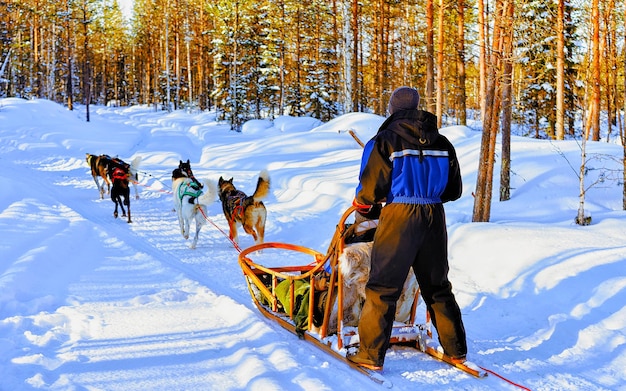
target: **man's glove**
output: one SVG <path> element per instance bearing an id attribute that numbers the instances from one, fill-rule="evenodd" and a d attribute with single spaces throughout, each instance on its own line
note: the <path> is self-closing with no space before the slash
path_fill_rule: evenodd
<path id="1" fill-rule="evenodd" d="M 353 205 L 357 208 L 355 212 L 355 220 L 354 224 L 350 226 L 351 232 L 349 236 L 353 236 L 355 241 L 371 241 L 376 228 L 378 224 L 378 220 L 381 212 L 382 206 L 381 204 L 369 205 L 358 204 L 355 200 Z"/>
<path id="2" fill-rule="evenodd" d="M 355 219 L 361 219 L 360 221 L 367 220 L 374 220 L 379 219 L 380 214 L 382 209 L 382 204 L 366 205 L 356 204 L 356 201 L 354 204 L 356 207 Z M 355 220 L 358 224 L 359 220 Z"/>

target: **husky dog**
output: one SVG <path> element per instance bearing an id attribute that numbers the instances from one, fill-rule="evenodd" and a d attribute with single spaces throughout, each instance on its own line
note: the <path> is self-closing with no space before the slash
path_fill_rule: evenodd
<path id="1" fill-rule="evenodd" d="M 186 162 L 179 160 L 179 166 L 172 171 L 172 183 L 175 179 L 182 178 L 189 178 L 193 180 L 199 188 L 203 188 L 203 184 L 200 183 L 195 177 L 192 171 L 189 158 Z"/>
<path id="2" fill-rule="evenodd" d="M 112 183 L 110 194 L 111 200 L 115 203 L 114 218 L 118 218 L 118 205 L 121 209 L 122 217 L 127 217 L 127 222 L 131 223 L 130 195 L 129 182 L 129 177 L 130 175 L 128 167 L 121 165 L 111 166 L 108 174 Z M 124 207 L 125 204 L 128 210 L 128 215 Z"/>
<path id="3" fill-rule="evenodd" d="M 182 236 L 186 239 L 189 239 L 191 221 L 195 220 L 196 227 L 194 238 L 189 248 L 195 249 L 197 244 L 199 233 L 202 227 L 205 223 L 206 207 L 216 199 L 215 186 L 208 185 L 208 181 L 205 181 L 205 187 L 209 190 L 204 193 L 193 179 L 185 177 L 174 179 L 173 186 L 173 196 L 174 208 L 177 214 Z"/>
<path id="4" fill-rule="evenodd" d="M 93 155 L 86 152 L 86 161 L 89 166 L 91 170 L 91 174 L 96 184 L 100 194 L 100 198 L 103 199 L 104 193 L 104 186 L 106 183 L 107 189 L 106 191 L 108 195 L 110 191 L 110 182 L 108 178 L 108 165 L 110 158 L 106 155 Z M 103 180 L 102 186 L 98 181 L 97 177 L 101 177 Z"/>
<path id="5" fill-rule="evenodd" d="M 220 176 L 217 188 L 223 211 L 229 226 L 229 231 L 230 238 L 233 242 L 238 243 L 237 225 L 241 223 L 245 232 L 252 235 L 256 244 L 264 242 L 266 216 L 267 212 L 262 200 L 269 194 L 270 186 L 270 181 L 268 172 L 264 169 L 259 175 L 255 192 L 252 196 L 247 196 L 244 192 L 237 190 L 233 184 L 233 178 L 225 180 Z"/>
<path id="6" fill-rule="evenodd" d="M 111 183 L 109 179 L 110 175 L 116 166 L 124 167 L 129 173 L 129 179 L 133 179 L 132 182 L 134 188 L 136 200 L 139 198 L 136 185 L 136 181 L 138 180 L 138 168 L 142 158 L 139 156 L 135 157 L 130 165 L 116 157 L 111 157 L 105 154 L 97 155 L 86 153 L 86 162 L 90 167 L 92 176 L 96 184 L 100 194 L 100 198 L 103 199 L 104 191 L 105 193 L 104 187 L 105 183 L 107 187 L 106 193 L 109 194 L 111 189 Z M 97 177 L 101 177 L 103 180 L 102 186 L 98 181 Z"/>

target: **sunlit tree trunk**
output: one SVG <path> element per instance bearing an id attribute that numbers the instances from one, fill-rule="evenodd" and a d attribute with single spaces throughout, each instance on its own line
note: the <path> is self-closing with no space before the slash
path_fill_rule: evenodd
<path id="1" fill-rule="evenodd" d="M 177 22 L 175 23 L 174 40 L 174 50 L 175 54 L 174 63 L 174 67 L 176 82 L 175 86 L 176 86 L 175 96 L 174 100 L 175 104 L 175 109 L 179 109 L 180 107 L 181 98 L 180 94 L 181 88 L 181 63 L 180 56 L 181 58 L 180 39 L 180 33 Z"/>
<path id="2" fill-rule="evenodd" d="M 437 63 L 437 69 L 436 78 L 437 82 L 436 101 L 436 106 L 437 126 L 441 127 L 442 123 L 444 98 L 444 24 L 445 0 L 439 0 L 438 29 L 438 40 Z"/>
<path id="3" fill-rule="evenodd" d="M 359 0 L 352 0 L 352 16 L 351 20 L 352 42 L 353 47 L 352 48 L 351 80 L 352 94 L 352 112 L 359 112 L 359 96 L 358 79 L 359 65 L 358 61 L 359 57 L 359 53 L 358 49 L 359 45 L 359 26 L 358 22 L 359 12 Z"/>
<path id="4" fill-rule="evenodd" d="M 427 0 L 426 7 L 426 33 L 425 31 L 426 39 L 426 77 L 425 96 L 426 110 L 434 113 L 436 110 L 436 102 L 434 94 L 435 71 L 434 70 L 434 7 L 433 0 Z"/>
<path id="5" fill-rule="evenodd" d="M 487 48 L 488 46 L 486 17 L 484 4 L 484 0 L 477 0 L 478 6 L 478 20 L 479 42 L 479 89 L 480 111 L 481 121 L 485 121 L 486 105 L 487 75 Z"/>
<path id="6" fill-rule="evenodd" d="M 512 100 L 513 64 L 513 47 L 514 5 L 512 1 L 508 4 L 506 12 L 506 19 L 508 22 L 504 25 L 503 38 L 503 58 L 502 109 L 501 150 L 500 192 L 500 201 L 505 201 L 510 199 L 510 180 L 511 158 L 511 134 L 512 112 L 513 98 Z"/>
<path id="7" fill-rule="evenodd" d="M 285 44 L 286 34 L 285 29 L 287 28 L 286 17 L 285 2 L 281 0 L 280 5 L 281 16 L 280 31 L 279 56 L 280 56 L 279 63 L 279 107 L 279 111 L 280 115 L 285 115 L 285 71 L 286 73 L 285 64 L 286 51 Z"/>
<path id="8" fill-rule="evenodd" d="M 494 22 L 493 38 L 493 46 L 488 65 L 488 74 L 486 100 L 486 110 L 480 149 L 478 173 L 474 204 L 473 217 L 473 222 L 487 222 L 490 218 L 490 214 L 493 184 L 493 172 L 495 156 L 495 144 L 499 121 L 501 92 L 501 57 L 504 36 L 503 27 L 507 20 L 505 12 L 508 8 L 508 2 L 514 0 L 497 0 Z"/>
<path id="9" fill-rule="evenodd" d="M 605 32 L 603 41 L 605 64 L 606 91 L 607 113 L 607 142 L 609 142 L 612 135 L 616 115 L 617 105 L 616 99 L 617 81 L 617 61 L 616 38 L 616 26 L 614 14 L 615 6 L 615 0 L 609 0 L 604 6 L 604 18 Z"/>
<path id="10" fill-rule="evenodd" d="M 193 101 L 193 90 L 192 69 L 191 58 L 190 39 L 187 37 L 185 37 L 186 49 L 187 74 L 188 94 L 188 104 L 191 108 Z"/>
<path id="11" fill-rule="evenodd" d="M 70 0 L 66 0 L 66 19 L 65 23 L 66 27 L 66 33 L 67 67 L 66 88 L 66 92 L 67 106 L 69 110 L 73 110 L 73 89 L 72 62 L 73 54 L 71 48 L 72 48 L 71 35 L 72 28 L 71 27 L 71 17 Z"/>
<path id="12" fill-rule="evenodd" d="M 466 79 L 465 56 L 465 5 L 464 0 L 458 0 L 457 9 L 457 43 L 456 41 L 457 59 L 456 63 L 457 65 L 458 90 L 457 103 L 457 117 L 461 125 L 467 125 L 466 100 Z"/>
<path id="13" fill-rule="evenodd" d="M 83 57 L 82 68 L 83 100 L 85 107 L 86 122 L 90 121 L 91 86 L 91 71 L 89 41 L 89 25 L 91 20 L 88 1 L 84 0 L 80 6 L 80 10 L 82 14 L 82 19 L 80 22 L 83 28 Z"/>
<path id="14" fill-rule="evenodd" d="M 384 116 L 386 112 L 387 102 L 387 97 L 392 92 L 388 92 L 390 81 L 390 75 L 388 71 L 389 67 L 389 46 L 390 24 L 390 17 L 389 2 L 385 0 L 380 0 L 382 9 L 381 16 L 381 58 L 380 70 L 381 80 L 381 93 L 379 96 L 379 114 Z"/>
<path id="15" fill-rule="evenodd" d="M 623 210 L 626 210 L 626 130 L 622 129 L 621 132 L 621 138 L 623 149 L 623 198 Z M 626 0 L 625 0 L 623 5 L 624 13 L 623 17 L 624 23 L 624 47 L 626 47 Z M 623 111 L 626 116 L 626 78 L 624 78 L 624 82 Z M 623 66 L 624 74 L 626 74 L 626 57 L 625 55 Z M 626 119 L 624 122 L 626 123 Z"/>
<path id="16" fill-rule="evenodd" d="M 592 0 L 591 10 L 592 12 L 592 95 L 591 106 L 592 108 L 588 114 L 590 117 L 590 122 L 592 133 L 592 139 L 597 142 L 600 138 L 600 89 L 601 85 L 600 52 L 600 25 L 599 4 L 599 0 Z"/>
<path id="17" fill-rule="evenodd" d="M 557 9 L 557 48 L 556 71 L 557 82 L 556 91 L 556 139 L 563 140 L 565 133 L 565 38 L 564 23 L 565 13 L 564 15 L 565 0 L 558 0 Z"/>
<path id="18" fill-rule="evenodd" d="M 167 111 L 171 111 L 171 104 L 170 77 L 169 40 L 169 0 L 168 0 L 165 9 L 165 30 L 164 45 L 165 53 L 164 64 L 164 68 L 166 80 L 166 107 Z"/>

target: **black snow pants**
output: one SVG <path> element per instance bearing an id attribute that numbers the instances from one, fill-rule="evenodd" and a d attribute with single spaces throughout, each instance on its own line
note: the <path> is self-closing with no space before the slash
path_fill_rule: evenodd
<path id="1" fill-rule="evenodd" d="M 398 204 L 391 203 L 383 208 L 374 240 L 371 258 L 371 270 L 366 289 L 366 299 L 359 322 L 360 352 L 377 362 L 382 363 L 389 344 L 396 307 L 406 277 L 412 266 L 417 279 L 421 292 L 445 353 L 453 357 L 461 357 L 467 354 L 466 336 L 459 307 L 452 292 L 452 286 L 448 279 L 447 234 L 443 204 L 424 205 Z"/>

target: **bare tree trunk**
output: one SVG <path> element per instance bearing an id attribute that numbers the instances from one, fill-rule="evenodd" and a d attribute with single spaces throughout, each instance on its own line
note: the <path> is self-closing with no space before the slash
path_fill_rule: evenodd
<path id="1" fill-rule="evenodd" d="M 189 37 L 185 37 L 186 45 L 186 56 L 187 68 L 188 100 L 188 106 L 191 107 L 193 103 L 193 92 L 192 71 L 190 41 L 191 40 Z"/>
<path id="2" fill-rule="evenodd" d="M 192 77 L 191 51 L 191 47 L 192 35 L 191 30 L 192 28 L 189 22 L 189 10 L 185 10 L 185 21 L 183 30 L 186 54 L 187 80 L 187 97 L 188 103 L 187 105 L 190 109 L 193 105 L 193 91 L 194 87 Z"/>
<path id="3" fill-rule="evenodd" d="M 604 43 L 604 57 L 606 60 L 606 85 L 607 117 L 607 142 L 609 142 L 612 132 L 617 108 L 616 95 L 617 85 L 616 87 L 617 79 L 616 28 L 614 15 L 615 5 L 615 0 L 609 0 L 604 9 L 605 28 Z"/>
<path id="4" fill-rule="evenodd" d="M 235 1 L 235 24 L 233 29 L 232 50 L 232 64 L 230 67 L 231 76 L 230 77 L 231 99 L 232 103 L 231 124 L 231 130 L 238 130 L 239 126 L 238 115 L 239 117 L 238 94 L 239 85 L 238 84 L 238 44 L 239 36 L 238 38 L 239 24 L 239 1 Z"/>
<path id="5" fill-rule="evenodd" d="M 579 206 L 576 218 L 575 219 L 576 224 L 581 225 L 589 225 L 591 221 L 591 217 L 586 216 L 584 208 L 585 200 L 585 187 L 584 182 L 586 167 L 586 147 L 588 135 L 586 135 L 582 138 L 581 145 L 581 164 L 579 172 Z M 588 133 L 588 129 L 584 129 L 584 133 Z"/>
<path id="6" fill-rule="evenodd" d="M 434 95 L 434 82 L 435 78 L 434 69 L 434 22 L 433 24 L 434 16 L 434 7 L 433 0 L 427 0 L 426 11 L 426 21 L 427 25 L 426 30 L 426 89 L 425 94 L 426 110 L 430 112 L 436 112 L 436 101 Z"/>
<path id="7" fill-rule="evenodd" d="M 71 31 L 72 31 L 70 18 L 71 18 L 70 2 L 67 0 L 66 3 L 66 13 L 67 11 L 66 20 L 67 44 L 67 68 L 66 89 L 66 93 L 67 105 L 69 110 L 73 110 L 73 104 L 72 67 L 72 55 L 71 44 Z"/>
<path id="8" fill-rule="evenodd" d="M 106 40 L 103 40 L 102 47 L 101 74 L 100 89 L 99 93 L 102 99 L 102 103 L 106 106 L 108 102 L 107 91 L 107 79 L 108 63 L 107 59 L 108 55 L 108 49 Z M 114 66 L 113 77 L 115 77 L 116 73 L 116 68 Z M 117 62 L 114 63 L 117 64 Z"/>
<path id="9" fill-rule="evenodd" d="M 180 82 L 181 78 L 180 63 L 180 33 L 177 23 L 174 23 L 174 74 L 176 77 L 176 92 L 174 95 L 174 109 L 180 109 Z M 173 20 L 176 22 L 177 17 Z"/>
<path id="10" fill-rule="evenodd" d="M 565 49 L 564 20 L 565 16 L 564 14 L 565 0 L 558 0 L 557 9 L 557 49 L 556 74 L 557 78 L 556 95 L 556 140 L 563 140 L 565 133 Z"/>
<path id="11" fill-rule="evenodd" d="M 621 138 L 623 149 L 623 210 L 626 210 L 626 131 L 624 131 Z M 626 106 L 626 102 L 625 105 Z"/>
<path id="12" fill-rule="evenodd" d="M 382 78 L 381 81 L 380 110 L 380 114 L 384 116 L 386 111 L 387 103 L 387 94 L 391 95 L 390 86 L 390 76 L 388 71 L 389 63 L 389 53 L 390 17 L 389 2 L 385 0 L 381 0 L 381 5 L 382 9 L 381 16 L 381 61 L 380 70 Z"/>
<path id="13" fill-rule="evenodd" d="M 501 154 L 500 193 L 500 201 L 505 201 L 510 199 L 510 179 L 511 157 L 510 143 L 511 139 L 512 106 L 513 54 L 513 47 L 512 42 L 513 38 L 514 10 L 514 4 L 510 2 L 506 11 L 506 27 L 503 33 L 504 40 L 503 45 L 503 80 L 502 109 Z"/>
<path id="14" fill-rule="evenodd" d="M 458 110 L 457 117 L 461 125 L 467 125 L 466 99 L 466 95 L 465 91 L 466 87 L 465 51 L 465 25 L 464 21 L 465 13 L 465 5 L 464 0 L 458 0 L 457 19 L 457 41 L 456 45 L 457 53 L 457 64 L 458 92 L 457 100 L 458 102 Z"/>
<path id="15" fill-rule="evenodd" d="M 352 92 L 352 112 L 359 112 L 358 75 L 358 53 L 359 55 L 358 48 L 359 36 L 358 32 L 359 28 L 358 20 L 359 12 L 359 0 L 353 0 L 352 3 L 352 26 L 351 24 L 352 30 L 353 49 L 352 58 L 352 72 L 351 76 Z"/>
<path id="16" fill-rule="evenodd" d="M 9 49 L 3 61 L 2 60 L 2 64 L 0 67 L 0 78 L 3 78 L 8 62 L 9 64 L 10 55 L 11 57 L 12 48 L 9 48 Z"/>
<path id="17" fill-rule="evenodd" d="M 623 210 L 626 210 L 626 130 L 622 130 L 621 134 L 621 138 L 623 149 Z M 623 106 L 623 110 L 626 116 L 626 78 L 624 78 L 624 89 Z M 626 0 L 624 0 L 624 23 L 626 27 L 626 25 Z M 626 28 L 624 30 L 624 45 L 626 45 Z M 626 74 L 626 55 L 624 58 L 624 71 Z M 624 122 L 626 123 L 626 119 Z"/>
<path id="18" fill-rule="evenodd" d="M 91 88 L 90 71 L 91 73 L 89 50 L 89 26 L 88 5 L 86 1 L 83 1 L 82 8 L 83 18 L 81 22 L 83 26 L 83 45 L 84 55 L 82 67 L 83 97 L 85 105 L 86 115 L 86 122 L 90 122 L 90 108 Z"/>
<path id="19" fill-rule="evenodd" d="M 166 79 L 166 100 L 167 112 L 171 111 L 171 107 L 170 84 L 170 77 L 169 54 L 169 34 L 168 36 L 169 30 L 169 0 L 168 0 L 166 4 L 165 15 L 165 40 L 164 44 L 165 48 L 165 56 L 164 63 Z"/>
<path id="20" fill-rule="evenodd" d="M 481 142 L 478 173 L 473 214 L 473 222 L 489 222 L 493 183 L 493 171 L 495 156 L 495 142 L 497 133 L 501 103 L 500 98 L 501 94 L 500 90 L 501 64 L 500 58 L 503 46 L 503 24 L 506 23 L 505 10 L 508 10 L 510 0 L 497 0 L 493 36 L 493 48 L 488 66 L 488 73 L 485 117 Z"/>
<path id="21" fill-rule="evenodd" d="M 444 84 L 444 17 L 445 7 L 444 0 L 439 0 L 438 31 L 438 42 L 437 65 L 437 89 L 436 93 L 437 97 L 436 101 L 436 105 L 437 127 L 441 127 L 443 114 Z"/>
<path id="22" fill-rule="evenodd" d="M 487 86 L 487 49 L 488 45 L 486 32 L 487 26 L 485 19 L 485 11 L 484 0 L 477 0 L 478 4 L 478 21 L 479 37 L 479 69 L 480 89 L 479 93 L 480 105 L 480 112 L 481 120 L 484 124 L 486 110 L 487 110 L 486 102 Z"/>
<path id="23" fill-rule="evenodd" d="M 379 114 L 384 113 L 383 104 L 382 88 L 383 78 L 382 70 L 383 66 L 383 33 L 384 5 L 383 7 L 384 0 L 378 0 L 375 4 L 375 15 L 376 15 L 373 28 L 374 32 L 372 39 L 373 40 L 372 45 L 375 49 L 372 54 L 372 60 L 374 68 L 373 79 L 374 77 L 373 87 L 373 91 L 374 100 L 373 104 L 374 113 Z"/>
<path id="24" fill-rule="evenodd" d="M 592 66 L 592 83 L 593 87 L 592 92 L 592 109 L 589 114 L 591 116 L 590 120 L 592 129 L 592 139 L 597 142 L 600 138 L 600 123 L 599 119 L 600 113 L 600 85 L 601 81 L 600 76 L 601 71 L 600 66 L 600 25 L 599 4 L 599 0 L 592 0 Z"/>
<path id="25" fill-rule="evenodd" d="M 285 43 L 286 37 L 285 39 L 286 31 L 285 33 L 286 25 L 286 17 L 285 2 L 281 0 L 281 16 L 280 39 L 280 45 L 279 54 L 280 52 L 279 69 L 280 73 L 279 80 L 280 85 L 279 86 L 279 111 L 280 115 L 285 115 L 285 93 L 285 75 L 286 71 L 285 66 L 286 50 Z"/>

